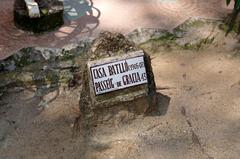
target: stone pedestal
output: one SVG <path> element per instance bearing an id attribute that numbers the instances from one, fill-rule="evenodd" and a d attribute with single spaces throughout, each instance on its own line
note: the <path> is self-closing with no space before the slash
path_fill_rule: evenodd
<path id="1" fill-rule="evenodd" d="M 81 119 L 85 124 L 89 125 L 93 125 L 97 123 L 110 122 L 112 123 L 121 118 L 121 120 L 129 120 L 126 118 L 133 118 L 137 115 L 142 114 L 146 114 L 153 110 L 157 107 L 157 96 L 155 83 L 151 65 L 151 60 L 149 55 L 142 50 L 138 49 L 121 34 L 114 34 L 107 32 L 100 34 L 100 36 L 94 43 L 90 55 L 89 59 L 86 63 L 84 72 L 82 76 L 83 78 L 83 87 L 81 93 L 80 103 Z M 98 78 L 93 74 L 92 70 L 93 66 L 95 68 L 101 65 L 105 65 L 104 69 L 107 75 L 105 77 L 110 79 L 117 78 L 112 75 L 109 71 L 111 66 L 105 66 L 107 65 L 114 65 L 118 62 L 123 63 L 126 61 L 128 67 L 131 62 L 127 60 L 134 58 L 137 59 L 138 56 L 144 60 L 135 62 L 138 66 L 143 67 L 139 65 L 144 63 L 144 71 L 139 71 L 139 80 L 136 80 L 136 85 L 131 85 L 135 82 L 130 82 L 131 84 L 128 83 L 126 87 L 122 88 L 120 83 L 119 89 L 116 81 L 111 83 L 115 85 L 111 88 L 107 88 L 104 85 L 103 87 L 109 90 L 103 93 L 97 93 L 97 89 L 98 85 L 96 81 L 93 80 Z M 118 73 L 120 82 L 125 83 L 123 78 L 127 73 L 127 75 L 132 74 L 132 71 L 126 70 L 125 69 L 126 73 Z M 99 76 L 101 73 L 101 68 L 99 68 Z M 102 79 L 99 79 L 104 81 L 104 78 L 98 77 Z M 138 73 L 138 69 L 134 71 Z M 141 75 L 145 75 L 146 79 Z M 120 70 L 117 71 L 121 72 Z"/>
<path id="2" fill-rule="evenodd" d="M 33 17 L 29 15 L 29 10 L 24 0 L 15 0 L 14 7 L 14 21 L 16 26 L 21 29 L 24 30 L 36 33 L 40 33 L 45 31 L 49 31 L 61 26 L 64 22 L 63 17 L 63 10 L 64 10 L 63 6 L 63 2 L 56 0 L 52 0 L 48 2 L 48 7 L 44 8 L 39 8 L 40 12 L 40 17 L 37 16 Z"/>

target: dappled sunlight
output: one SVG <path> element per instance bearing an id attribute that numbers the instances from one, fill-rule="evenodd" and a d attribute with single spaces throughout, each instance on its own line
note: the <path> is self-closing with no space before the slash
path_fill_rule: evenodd
<path id="1" fill-rule="evenodd" d="M 18 30 L 14 25 L 12 19 L 13 19 L 12 10 L 14 0 L 4 0 L 0 2 L 0 12 L 3 17 L 0 22 L 1 30 L 0 44 L 4 46 L 0 51 L 0 58 L 6 57 L 23 47 L 32 46 L 41 46 L 60 47 L 71 42 L 77 42 L 88 37 L 96 36 L 100 32 L 104 30 L 119 32 L 126 34 L 137 28 L 159 28 L 171 30 L 172 29 L 183 22 L 190 17 L 221 18 L 223 14 L 229 12 L 229 10 L 222 1 L 216 0 L 202 1 L 204 0 L 124 0 L 63 0 L 65 12 L 64 13 L 65 24 L 63 30 L 60 28 L 52 32 L 35 36 Z M 74 20 L 77 26 L 73 29 L 67 28 L 67 32 L 65 27 L 69 27 Z"/>
<path id="2" fill-rule="evenodd" d="M 221 9 L 221 4 L 216 6 L 217 2 L 216 0 L 207 2 L 203 1 L 195 0 L 149 0 L 127 1 L 122 1 L 118 0 L 114 1 L 108 1 L 100 0 L 95 2 L 97 7 L 102 11 L 102 14 L 100 28 L 107 29 L 115 31 L 128 32 L 133 30 L 137 28 L 163 28 L 168 30 L 172 29 L 190 17 L 194 16 L 201 17 L 205 17 L 210 15 L 216 17 Z M 206 7 L 212 7 L 210 8 L 206 10 Z M 117 28 L 113 26 L 118 26 Z M 211 6 L 214 4 L 214 7 Z M 212 4 L 209 6 L 207 5 Z"/>
<path id="3" fill-rule="evenodd" d="M 219 89 L 223 90 L 229 88 L 231 84 L 238 80 L 238 76 L 234 76 L 239 73 L 240 69 L 233 69 L 237 62 L 230 59 L 226 59 L 225 55 L 216 55 L 211 53 L 210 51 L 206 52 L 198 52 L 198 55 L 189 52 L 184 55 L 184 52 L 181 56 L 176 56 L 177 53 L 172 53 L 171 55 L 165 54 L 167 55 L 162 55 L 161 59 L 159 58 L 153 58 L 153 67 L 159 67 L 160 71 L 154 72 L 155 78 L 159 79 L 155 82 L 161 86 L 164 86 L 160 83 L 168 83 L 167 87 L 176 87 L 177 85 L 181 86 L 186 85 L 186 81 L 189 84 L 201 84 L 203 90 L 212 89 Z M 179 53 L 183 52 L 182 50 L 177 52 Z M 223 81 L 226 84 L 222 85 Z"/>
<path id="4" fill-rule="evenodd" d="M 52 121 L 56 121 L 60 118 L 68 118 L 75 119 L 79 114 L 79 107 L 78 100 L 74 98 L 78 98 L 78 93 L 76 90 L 75 92 L 71 94 L 66 91 L 61 91 L 61 94 L 58 95 L 58 92 L 54 91 L 44 96 L 43 100 L 47 101 L 52 99 L 57 95 L 57 97 L 53 102 L 47 104 L 47 106 L 41 114 L 41 118 L 42 118 L 51 122 Z M 70 124 L 69 127 L 71 126 Z"/>
<path id="5" fill-rule="evenodd" d="M 193 11 L 197 9 L 197 0 L 178 0 L 172 1 L 174 0 L 170 1 L 172 0 L 168 1 L 159 1 L 158 4 L 156 4 L 163 11 L 167 14 L 179 14 L 184 15 L 189 14 Z"/>
<path id="6" fill-rule="evenodd" d="M 76 22 L 74 21 L 73 21 L 69 24 L 71 25 L 65 26 L 64 26 L 58 29 L 58 31 L 53 34 L 58 38 L 63 39 L 68 36 L 72 33 L 73 33 L 75 29 L 77 29 L 78 26 Z"/>
<path id="7" fill-rule="evenodd" d="M 203 116 L 208 114 L 209 118 L 212 117 L 218 118 L 219 120 L 231 118 L 234 119 L 240 116 L 239 106 L 239 92 L 240 87 L 238 84 L 239 78 L 238 74 L 240 74 L 239 63 L 232 59 L 228 59 L 225 54 L 215 53 L 214 50 L 200 52 L 196 53 L 187 53 L 181 54 L 181 50 L 176 53 L 167 53 L 155 58 L 153 58 L 153 68 L 157 86 L 160 92 L 164 92 L 171 96 L 172 95 L 179 97 L 181 101 L 177 101 L 181 106 L 181 102 L 185 105 L 192 106 L 188 109 L 194 110 L 196 116 Z M 224 116 L 221 115 L 224 113 Z M 223 106 L 226 105 L 227 107 Z"/>
<path id="8" fill-rule="evenodd" d="M 221 18 L 233 6 L 227 7 L 219 0 L 61 0 L 64 4 L 64 24 L 53 31 L 40 34 L 33 34 L 18 30 L 12 23 L 12 10 L 7 7 L 14 0 L 0 0 L 0 14 L 3 13 L 3 19 L 0 23 L 0 59 L 10 55 L 21 47 L 27 47 L 0 63 L 1 76 L 0 105 L 0 158 L 17 158 L 86 159 L 160 159 L 171 158 L 175 159 L 214 158 L 238 158 L 240 150 L 240 55 L 239 39 L 232 34 L 226 38 L 224 28 L 227 27 L 223 21 L 200 18 L 196 19 L 191 17 Z M 99 96 L 99 91 L 107 93 Z M 140 55 L 139 49 L 145 50 Z M 128 89 L 115 90 L 123 87 Z M 103 30 L 99 37 L 95 38 Z M 115 88 L 115 79 L 117 84 Z"/>
<path id="9" fill-rule="evenodd" d="M 64 0 L 64 9 L 65 7 L 64 15 L 65 25 L 57 30 L 54 34 L 54 39 L 58 39 L 57 40 L 54 44 L 54 46 L 61 44 L 61 45 L 65 45 L 70 43 L 71 42 L 78 42 L 84 36 L 92 36 L 93 32 L 97 28 L 99 24 L 99 20 L 101 13 L 99 9 L 95 7 L 94 6 L 93 2 L 90 0 L 71 0 L 73 1 L 68 0 Z"/>
<path id="10" fill-rule="evenodd" d="M 212 156 L 221 158 L 223 151 L 229 153 L 225 156 L 238 156 L 237 152 L 239 152 L 237 148 L 239 144 L 239 140 L 240 100 L 239 98 L 240 94 L 240 78 L 239 80 L 240 69 L 239 58 L 228 58 L 227 53 L 219 52 L 215 49 L 193 52 L 187 52 L 183 50 L 179 50 L 178 53 L 172 52 L 161 52 L 161 55 L 155 55 L 153 58 L 153 68 L 157 86 L 159 92 L 163 92 L 172 98 L 169 108 L 168 115 L 171 115 L 177 118 L 177 109 L 180 113 L 182 107 L 186 108 L 185 113 L 200 140 L 200 143 L 206 145 L 205 148 L 208 154 Z M 164 145 L 164 148 L 168 145 Z"/>
<path id="11" fill-rule="evenodd" d="M 73 32 L 75 28 L 74 27 L 66 26 L 61 28 L 58 30 L 59 31 L 55 33 L 55 36 L 59 38 L 62 38 L 66 37 Z"/>

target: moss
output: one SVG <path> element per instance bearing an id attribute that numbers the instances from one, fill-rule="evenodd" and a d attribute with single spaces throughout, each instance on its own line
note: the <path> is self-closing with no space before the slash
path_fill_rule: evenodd
<path id="1" fill-rule="evenodd" d="M 29 76 L 29 73 L 25 72 L 24 74 L 20 72 L 16 72 L 18 71 L 14 72 L 2 73 L 0 75 L 0 82 L 1 80 L 0 88 L 6 88 L 18 86 L 32 85 L 33 84 L 31 76 Z"/>
<path id="2" fill-rule="evenodd" d="M 183 37 L 186 32 L 188 32 L 188 30 L 202 28 L 207 25 L 213 25 L 214 23 L 217 24 L 217 23 L 218 22 L 209 20 L 201 19 L 191 19 L 189 20 L 188 20 L 184 23 L 181 25 L 177 27 L 173 30 L 175 35 L 178 37 Z"/>
<path id="3" fill-rule="evenodd" d="M 16 77 L 20 74 L 17 72 L 11 72 L 7 73 L 1 73 L 0 76 L 0 82 L 1 80 L 0 86 L 9 85 L 7 84 L 14 82 L 12 81 L 16 81 Z"/>
<path id="4" fill-rule="evenodd" d="M 60 55 L 59 60 L 64 61 L 70 60 L 74 58 L 76 56 L 74 54 L 69 51 L 64 51 L 63 49 L 61 56 Z"/>
<path id="5" fill-rule="evenodd" d="M 60 73 L 58 78 L 60 78 L 58 80 L 62 82 L 60 83 L 67 83 L 71 80 L 73 79 L 73 73 L 72 73 L 69 71 L 61 71 L 61 73 Z"/>
<path id="6" fill-rule="evenodd" d="M 190 28 L 196 28 L 203 27 L 205 25 L 210 23 L 210 22 L 206 20 L 196 19 L 189 19 L 191 20 L 187 20 L 186 22 L 179 26 L 174 29 L 174 32 L 177 33 L 183 33 Z"/>
<path id="7" fill-rule="evenodd" d="M 30 47 L 31 48 L 25 48 L 21 50 L 20 51 L 18 54 L 13 55 L 6 59 L 1 63 L 0 64 L 1 70 L 3 70 L 3 71 L 9 66 L 14 65 L 16 68 L 18 70 L 22 68 L 31 64 L 33 64 L 37 62 L 38 61 L 37 59 L 33 59 L 31 58 L 31 54 L 36 53 L 36 49 L 34 53 L 34 49 Z M 41 53 L 38 54 L 41 55 Z"/>
<path id="8" fill-rule="evenodd" d="M 143 43 L 139 45 L 139 47 L 145 50 L 150 53 L 155 53 L 161 50 L 170 51 L 172 51 L 172 49 L 177 47 L 178 49 L 178 45 L 176 44 L 176 40 L 178 37 L 174 34 L 169 32 L 168 31 L 165 35 L 158 38 L 148 40 L 148 41 Z"/>
<path id="9" fill-rule="evenodd" d="M 165 35 L 156 39 L 152 39 L 158 41 L 167 41 L 167 42 L 171 41 L 175 41 L 177 38 L 178 37 L 174 34 L 169 32 L 168 31 Z"/>
<path id="10" fill-rule="evenodd" d="M 38 69 L 40 70 L 25 71 L 27 70 L 20 72 L 22 71 L 18 71 L 4 72 L 0 73 L 0 82 L 1 80 L 0 87 L 3 88 L 8 88 L 18 86 L 23 86 L 21 87 L 29 86 L 33 86 L 40 87 L 45 85 L 56 86 L 67 84 L 73 77 L 71 70 L 64 70 L 60 71 L 44 70 Z"/>
<path id="11" fill-rule="evenodd" d="M 185 24 L 189 27 L 201 27 L 208 23 L 207 21 L 199 20 L 190 20 L 192 21 L 189 21 L 189 23 Z"/>
<path id="12" fill-rule="evenodd" d="M 22 56 L 19 60 L 15 60 L 15 63 L 16 67 L 23 67 L 28 65 L 32 63 L 28 60 L 27 56 Z"/>
<path id="13" fill-rule="evenodd" d="M 203 39 L 198 42 L 194 44 L 187 43 L 183 46 L 182 47 L 181 45 L 182 49 L 189 50 L 197 50 L 197 51 L 204 48 L 204 46 L 206 46 L 212 44 L 215 38 L 216 37 L 211 37 L 210 39 L 209 37 L 204 39 Z"/>
<path id="14" fill-rule="evenodd" d="M 154 53 L 162 51 L 169 51 L 169 52 L 175 49 L 191 50 L 195 50 L 197 51 L 204 48 L 204 47 L 208 46 L 214 42 L 215 38 L 216 37 L 210 37 L 199 40 L 200 41 L 192 44 L 191 43 L 187 43 L 184 45 L 183 46 L 176 43 L 176 41 L 177 37 L 173 34 L 169 33 L 167 35 L 157 39 L 152 39 L 146 42 L 139 45 L 139 47 L 149 52 L 150 53 Z"/>
<path id="15" fill-rule="evenodd" d="M 146 44 L 146 43 L 155 42 L 170 43 L 174 42 L 178 37 L 174 34 L 169 32 L 166 32 L 168 33 L 164 33 L 166 34 L 158 38 L 153 38 L 145 42 L 140 44 L 140 46 Z"/>
<path id="16" fill-rule="evenodd" d="M 175 34 L 178 33 L 182 33 L 186 32 L 183 28 L 179 27 L 178 27 L 174 29 Z"/>

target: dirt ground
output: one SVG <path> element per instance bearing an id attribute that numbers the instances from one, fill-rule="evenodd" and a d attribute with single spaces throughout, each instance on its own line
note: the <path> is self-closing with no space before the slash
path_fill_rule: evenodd
<path id="1" fill-rule="evenodd" d="M 220 44 L 200 51 L 192 50 L 161 50 L 151 55 L 154 74 L 158 92 L 162 94 L 160 108 L 161 116 L 138 116 L 133 120 L 125 120 L 130 114 L 122 112 L 113 124 L 99 124 L 83 137 L 79 134 L 73 134 L 73 128 L 74 122 L 78 114 L 80 87 L 70 88 L 62 87 L 46 95 L 44 99 L 49 100 L 53 99 L 51 103 L 46 104 L 32 89 L 18 88 L 9 89 L 7 94 L 0 94 L 0 159 L 238 159 L 240 154 L 240 63 L 239 46 L 234 46 L 235 51 L 230 44 Z M 102 0 L 94 1 L 94 16 L 85 15 L 86 11 L 79 15 L 66 17 L 65 25 L 57 30 L 49 33 L 35 36 L 15 28 L 12 21 L 12 8 L 13 0 L 0 0 L 0 13 L 2 17 L 0 21 L 0 59 L 7 57 L 20 48 L 30 46 L 60 47 L 68 43 L 74 43 L 85 37 L 93 36 L 102 30 L 116 31 L 127 33 L 139 27 L 152 27 L 170 29 L 181 23 L 191 16 L 198 16 L 210 18 L 219 18 L 228 11 L 219 0 L 178 0 L 174 1 L 156 0 L 127 1 L 119 0 Z"/>
<path id="2" fill-rule="evenodd" d="M 162 98 L 162 103 L 165 104 L 161 109 L 163 112 L 161 116 L 138 116 L 135 120 L 127 121 L 121 121 L 112 125 L 99 125 L 95 128 L 85 137 L 73 137 L 72 129 L 75 118 L 78 114 L 79 88 L 73 90 L 63 89 L 59 90 L 60 94 L 53 102 L 43 107 L 42 102 L 34 93 L 29 90 L 15 89 L 10 90 L 8 94 L 2 97 L 0 111 L 0 158 L 3 159 L 238 159 L 240 155 L 240 77 L 240 59 L 236 52 L 228 52 L 221 48 L 215 48 L 199 51 L 186 51 L 182 50 L 174 51 L 162 51 L 152 55 L 152 64 L 158 91 L 165 95 L 166 99 Z M 46 97 L 48 98 L 54 97 L 54 92 Z"/>
<path id="3" fill-rule="evenodd" d="M 75 43 L 87 37 L 94 37 L 101 31 L 106 30 L 115 32 L 128 33 L 137 28 L 160 28 L 170 30 L 182 23 L 190 17 L 215 18 L 221 18 L 226 15 L 230 11 L 225 4 L 225 0 L 133 0 L 129 1 L 117 0 L 93 0 L 93 5 L 90 5 L 90 1 L 84 0 L 64 0 L 65 12 L 64 14 L 65 24 L 54 31 L 44 34 L 35 35 L 19 30 L 14 26 L 13 17 L 13 6 L 14 0 L 0 0 L 0 13 L 1 17 L 0 22 L 0 59 L 6 58 L 21 48 L 33 46 L 56 47 L 61 47 L 67 44 Z"/>

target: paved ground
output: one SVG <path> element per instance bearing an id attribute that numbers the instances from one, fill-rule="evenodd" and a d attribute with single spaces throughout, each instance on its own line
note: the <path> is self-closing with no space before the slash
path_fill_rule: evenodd
<path id="1" fill-rule="evenodd" d="M 119 111 L 116 115 L 109 119 L 110 124 L 99 124 L 83 137 L 72 138 L 73 122 L 78 115 L 80 86 L 70 88 L 62 87 L 53 89 L 49 92 L 45 90 L 44 96 L 40 99 L 38 86 L 8 89 L 8 93 L 0 94 L 0 159 L 115 159 L 239 159 L 240 153 L 240 76 L 240 44 L 232 33 L 228 37 L 224 36 L 225 32 L 217 27 L 215 23 L 205 23 L 209 25 L 198 25 L 188 29 L 183 38 L 177 39 L 185 42 L 192 41 L 199 45 L 196 37 L 215 37 L 213 43 L 204 42 L 199 49 L 192 47 L 187 50 L 181 49 L 171 42 L 165 45 L 161 41 L 154 40 L 141 46 L 151 55 L 155 80 L 158 92 L 164 95 L 160 99 L 161 116 L 138 116 L 133 120 L 133 114 L 127 111 Z M 45 101 L 51 101 L 47 105 Z M 86 130 L 80 127 L 81 131 Z"/>
<path id="2" fill-rule="evenodd" d="M 88 36 L 96 36 L 100 31 L 105 30 L 127 33 L 139 27 L 158 28 L 168 29 L 170 30 L 187 19 L 192 16 L 210 18 L 220 18 L 228 11 L 224 6 L 224 0 L 155 0 L 93 0 L 92 5 L 84 0 L 64 0 L 65 8 L 65 25 L 57 30 L 52 32 L 46 33 L 42 35 L 32 35 L 17 29 L 13 23 L 13 4 L 14 0 L 0 0 L 0 13 L 1 17 L 0 24 L 0 60 L 12 54 L 17 50 L 24 47 L 33 46 L 61 47 L 66 44 L 76 42 Z"/>
<path id="3" fill-rule="evenodd" d="M 152 62 L 156 83 L 158 88 L 166 88 L 159 91 L 170 98 L 164 114 L 156 117 L 149 116 L 144 118 L 140 116 L 137 120 L 127 121 L 128 113 L 123 116 L 113 125 L 98 125 L 88 137 L 84 141 L 79 138 L 71 138 L 72 134 L 72 128 L 71 128 L 78 111 L 79 87 L 73 91 L 65 90 L 51 103 L 44 109 L 38 107 L 41 102 L 40 98 L 35 96 L 34 93 L 28 90 L 17 92 L 12 91 L 3 98 L 2 103 L 4 103 L 0 109 L 0 158 L 3 159 L 111 159 L 239 159 L 240 153 L 240 98 L 240 81 L 239 77 L 240 69 L 240 58 L 229 58 L 229 52 L 223 51 L 224 49 L 215 48 L 214 50 L 195 52 L 189 52 L 178 50 L 176 52 L 162 51 L 152 56 Z M 55 92 L 46 96 L 55 96 Z"/>

